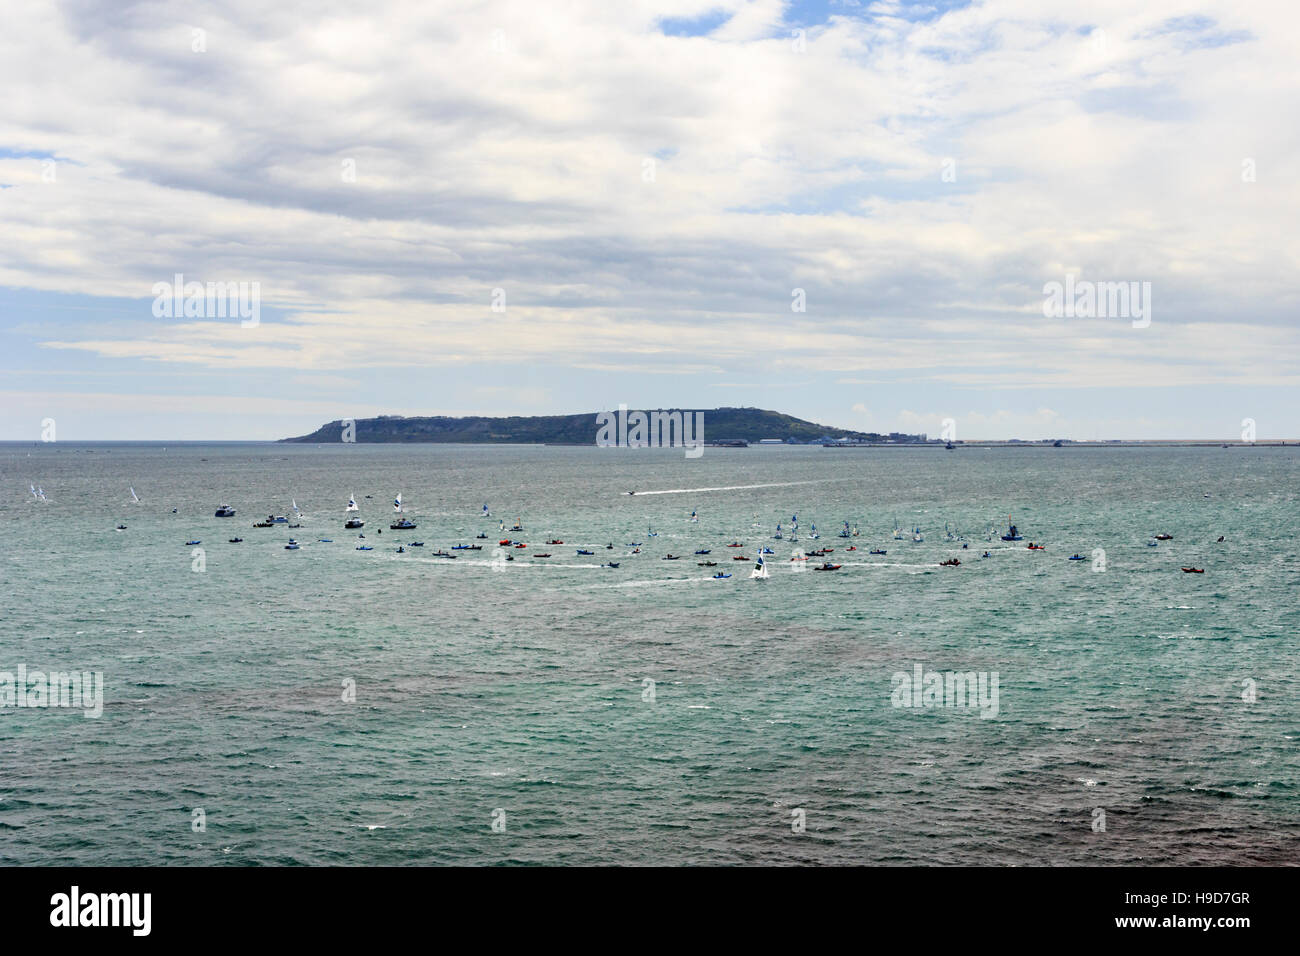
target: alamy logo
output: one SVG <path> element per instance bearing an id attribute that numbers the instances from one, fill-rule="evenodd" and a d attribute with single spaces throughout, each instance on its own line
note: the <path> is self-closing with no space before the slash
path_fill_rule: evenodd
<path id="1" fill-rule="evenodd" d="M 1047 282 L 1043 288 L 1043 315 L 1048 318 L 1132 318 L 1132 328 L 1147 328 L 1152 321 L 1151 282 L 1094 282 L 1086 280 L 1076 281 L 1074 275 L 1066 274 L 1064 283 L 1053 281 Z"/>
<path id="2" fill-rule="evenodd" d="M 185 282 L 183 274 L 177 272 L 172 283 L 160 282 L 153 284 L 152 291 L 155 297 L 151 312 L 157 318 L 240 318 L 242 328 L 257 327 L 260 322 L 260 282 L 238 282 L 216 283 Z"/>
<path id="3" fill-rule="evenodd" d="M 147 936 L 151 933 L 151 893 L 81 893 L 78 886 L 73 885 L 69 893 L 54 894 L 50 900 L 51 906 L 50 925 L 56 927 L 130 927 L 136 937 Z"/>
<path id="4" fill-rule="evenodd" d="M 951 672 L 925 671 L 920 663 L 914 665 L 913 673 L 897 672 L 890 677 L 894 687 L 890 697 L 893 707 L 924 708 L 951 708 L 966 707 L 979 708 L 982 720 L 996 717 L 999 711 L 999 672 Z"/>
<path id="5" fill-rule="evenodd" d="M 99 718 L 103 713 L 103 672 L 56 672 L 28 671 L 26 664 L 19 664 L 15 673 L 0 670 L 0 707 L 11 707 L 36 709 L 53 708 L 82 709 L 84 718 Z"/>
<path id="6" fill-rule="evenodd" d="M 704 412 L 677 411 L 629 412 L 626 404 L 620 404 L 618 412 L 604 411 L 597 414 L 595 423 L 599 426 L 596 437 L 596 445 L 600 447 L 684 447 L 686 458 L 696 458 L 702 455 L 704 447 Z"/>

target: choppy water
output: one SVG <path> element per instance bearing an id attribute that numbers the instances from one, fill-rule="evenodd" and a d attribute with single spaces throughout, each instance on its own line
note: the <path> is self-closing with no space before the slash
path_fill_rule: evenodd
<path id="1" fill-rule="evenodd" d="M 93 864 L 694 863 L 1294 864 L 1300 848 L 1296 449 L 710 449 L 697 461 L 668 450 L 441 446 L 101 446 L 0 445 L 1 669 L 103 670 L 104 716 L 88 720 L 75 711 L 0 708 L 0 862 Z M 891 706 L 892 674 L 927 669 L 999 673 L 999 711 Z M 804 534 L 814 521 L 842 571 L 792 573 L 789 542 L 770 538 L 797 511 Z M 491 566 L 499 518 L 523 520 L 528 547 L 501 571 Z M 730 561 L 732 540 L 776 550 L 769 581 L 749 581 L 750 562 Z M 265 513 L 285 514 L 293 496 L 307 516 L 300 530 L 250 528 Z M 370 553 L 341 527 L 349 491 L 361 501 Z M 1010 515 L 1042 554 L 985 538 Z M 486 550 L 445 561 L 427 556 L 484 530 Z M 418 531 L 391 533 L 391 497 L 400 490 Z M 731 580 L 709 581 L 691 552 L 707 547 Z M 624 492 L 745 485 L 763 488 L 628 497 Z M 894 522 L 924 531 L 925 543 L 892 540 Z M 969 551 L 944 539 L 944 522 L 968 535 Z M 207 570 L 193 572 L 193 538 L 201 539 Z M 863 531 L 850 543 L 834 536 L 846 519 Z M 234 520 L 211 516 L 223 501 L 240 509 Z M 1149 549 L 1148 536 L 1163 529 L 1175 539 Z M 1093 572 L 1094 548 L 1105 549 L 1107 571 Z M 205 810 L 206 832 L 191 828 L 193 809 Z M 27 483 L 41 484 L 50 500 L 33 502 Z M 955 553 L 962 568 L 935 566 Z"/>

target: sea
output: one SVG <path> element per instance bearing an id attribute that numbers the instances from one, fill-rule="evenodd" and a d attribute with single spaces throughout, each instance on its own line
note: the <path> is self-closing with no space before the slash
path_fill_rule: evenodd
<path id="1" fill-rule="evenodd" d="M 0 444 L 0 863 L 7 865 L 1290 865 L 1300 860 L 1300 756 L 1297 461 L 1296 447 L 711 447 L 695 459 L 676 449 L 412 444 L 57 444 Z M 17 670 L 101 674 L 103 708 L 20 706 Z M 301 527 L 253 528 L 266 514 L 291 515 L 296 500 Z M 349 495 L 358 500 L 365 538 L 343 528 Z M 398 493 L 415 531 L 390 531 Z M 750 578 L 759 548 L 772 548 L 767 579 Z M 1000 540 L 1013 522 L 1025 540 Z"/>

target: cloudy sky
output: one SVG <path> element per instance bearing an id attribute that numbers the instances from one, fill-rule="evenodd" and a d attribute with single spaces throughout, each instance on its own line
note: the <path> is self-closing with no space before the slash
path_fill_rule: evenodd
<path id="1" fill-rule="evenodd" d="M 309 431 L 328 419 L 371 415 L 568 413 L 610 408 L 761 406 L 844 428 L 930 432 L 954 417 L 959 437 L 1239 437 L 1243 417 L 1257 420 L 1259 438 L 1299 437 L 1300 12 L 1291 1 L 902 2 L 693 0 L 445 3 L 73 1 L 7 5 L 0 49 L 0 439 L 38 439 L 43 418 L 55 418 L 60 439 L 275 438 Z M 1150 325 L 1115 316 L 1045 317 L 1045 284 L 1074 280 L 1150 282 Z M 154 285 L 185 281 L 258 283 L 261 322 L 250 328 L 227 316 L 155 316 Z"/>

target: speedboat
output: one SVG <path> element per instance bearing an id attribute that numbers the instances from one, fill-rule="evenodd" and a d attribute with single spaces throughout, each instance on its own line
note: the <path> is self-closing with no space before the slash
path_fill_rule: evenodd
<path id="1" fill-rule="evenodd" d="M 663 560 L 669 561 L 673 560 L 680 560 L 680 557 L 671 554 L 667 554 L 660 559 Z"/>
<path id="2" fill-rule="evenodd" d="M 229 539 L 228 543 L 242 543 L 244 539 L 237 537 Z"/>
<path id="3" fill-rule="evenodd" d="M 869 552 L 870 555 L 886 555 L 888 550 L 881 549 L 871 549 Z"/>
<path id="4" fill-rule="evenodd" d="M 120 525 L 116 526 L 116 530 L 127 530 L 127 526 L 123 524 L 118 524 Z"/>
<path id="5" fill-rule="evenodd" d="M 604 567 L 617 569 L 619 567 L 619 563 L 615 562 L 609 562 L 602 566 Z"/>
<path id="6" fill-rule="evenodd" d="M 707 567 L 716 567 L 718 562 L 710 561 L 706 561 L 704 562 L 698 562 L 696 566 Z"/>
<path id="7" fill-rule="evenodd" d="M 703 555 L 707 555 L 711 553 L 711 549 L 701 549 L 694 552 L 695 555 L 699 556 Z"/>
<path id="8" fill-rule="evenodd" d="M 856 546 L 851 546 L 847 548 L 846 547 L 846 552 L 854 552 L 858 550 Z"/>
<path id="9" fill-rule="evenodd" d="M 444 550 L 439 550 L 432 553 L 432 557 L 450 558 L 454 559 L 456 556 Z M 513 560 L 512 556 L 508 559 Z"/>
<path id="10" fill-rule="evenodd" d="M 1190 567 L 1182 567 L 1181 570 L 1185 573 L 1190 573 L 1201 574 L 1205 573 L 1204 569 L 1200 568 Z"/>
<path id="11" fill-rule="evenodd" d="M 991 557 L 991 553 L 987 551 L 981 555 L 981 558 L 989 558 Z"/>
<path id="12" fill-rule="evenodd" d="M 817 567 L 813 570 L 824 571 L 833 571 L 838 570 L 843 566 L 839 564 L 834 564 L 828 561 Z"/>
<path id="13" fill-rule="evenodd" d="M 1172 539 L 1172 535 L 1165 533 L 1162 533 L 1154 535 L 1155 540 L 1159 541 L 1170 540 Z"/>
<path id="14" fill-rule="evenodd" d="M 1035 551 L 1041 551 L 1045 550 L 1045 546 L 1032 543 L 1030 543 L 1027 547 L 1028 550 Z"/>
<path id="15" fill-rule="evenodd" d="M 743 543 L 734 542 L 727 545 L 728 548 L 743 548 Z"/>
<path id="16" fill-rule="evenodd" d="M 587 556 L 594 555 L 594 551 L 582 549 L 577 549 L 576 552 L 577 555 L 585 555 Z"/>
<path id="17" fill-rule="evenodd" d="M 363 527 L 365 523 L 364 520 L 357 518 L 350 518 L 345 522 L 344 529 L 358 529 Z"/>
<path id="18" fill-rule="evenodd" d="M 298 550 L 300 546 L 296 540 L 291 538 L 288 543 L 284 546 L 286 550 Z"/>
<path id="19" fill-rule="evenodd" d="M 1068 560 L 1075 561 L 1081 560 L 1085 560 L 1085 558 L 1078 554 L 1069 557 Z"/>
<path id="20" fill-rule="evenodd" d="M 729 579 L 732 575 L 728 573 L 722 573 L 720 572 L 713 575 L 713 579 Z"/>
<path id="21" fill-rule="evenodd" d="M 373 550 L 373 546 L 362 545 L 358 545 L 355 550 L 362 551 L 368 551 Z"/>
<path id="22" fill-rule="evenodd" d="M 418 526 L 416 523 L 406 518 L 402 518 L 390 525 L 390 530 L 405 530 L 414 529 Z"/>
<path id="23" fill-rule="evenodd" d="M 939 566 L 944 567 L 956 567 L 961 565 L 960 560 L 954 557 L 950 559 L 940 562 Z"/>
<path id="24" fill-rule="evenodd" d="M 191 546 L 200 545 L 201 541 L 197 539 L 186 542 L 186 546 Z"/>
<path id="25" fill-rule="evenodd" d="M 747 556 L 741 555 L 735 555 L 731 560 L 740 561 L 746 561 L 751 560 Z"/>
<path id="26" fill-rule="evenodd" d="M 535 558 L 548 558 L 552 556 L 550 553 L 536 553 L 532 555 Z"/>
<path id="27" fill-rule="evenodd" d="M 559 539 L 552 539 L 546 542 L 549 545 L 560 545 L 564 544 L 564 541 Z"/>
<path id="28" fill-rule="evenodd" d="M 254 523 L 253 527 L 260 528 L 268 528 L 274 526 L 274 522 L 270 520 Z"/>
<path id="29" fill-rule="evenodd" d="M 413 541 L 408 544 L 409 547 L 423 547 L 425 542 L 420 541 Z"/>
<path id="30" fill-rule="evenodd" d="M 474 548 L 472 546 L 464 544 L 457 544 L 459 545 L 452 546 L 452 550 L 471 550 Z"/>
<path id="31" fill-rule="evenodd" d="M 317 540 L 321 543 L 333 543 L 331 539 L 319 539 Z"/>
<path id="32" fill-rule="evenodd" d="M 476 539 L 486 539 L 487 537 L 486 533 L 479 533 L 476 537 Z"/>
<path id="33" fill-rule="evenodd" d="M 515 549 L 523 549 L 527 547 L 527 543 L 516 543 L 514 546 Z"/>
<path id="34" fill-rule="evenodd" d="M 236 510 L 227 504 L 222 504 L 216 509 L 215 514 L 216 517 L 234 517 L 236 513 Z"/>
<path id="35" fill-rule="evenodd" d="M 806 556 L 797 556 L 799 555 L 790 557 L 790 562 L 806 562 L 810 559 Z"/>
<path id="36" fill-rule="evenodd" d="M 401 546 L 400 546 L 396 549 L 396 553 L 405 553 L 405 547 Z"/>

